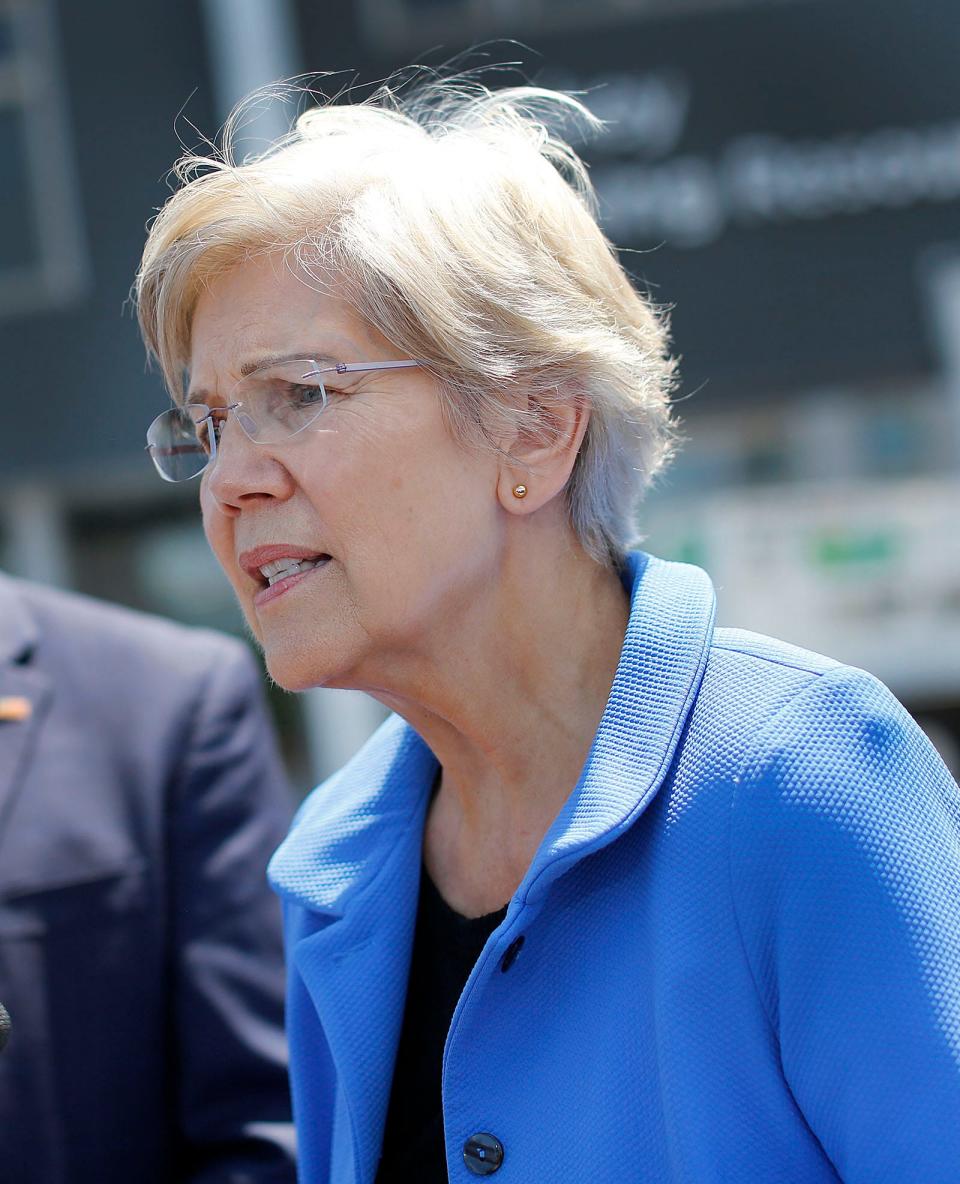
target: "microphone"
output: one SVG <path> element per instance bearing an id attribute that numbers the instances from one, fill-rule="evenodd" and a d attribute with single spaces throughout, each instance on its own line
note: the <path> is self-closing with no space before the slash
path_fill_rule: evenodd
<path id="1" fill-rule="evenodd" d="M 11 1022 L 9 1014 L 3 1005 L 0 1002 L 0 1051 L 2 1051 L 8 1040 L 11 1028 Z"/>

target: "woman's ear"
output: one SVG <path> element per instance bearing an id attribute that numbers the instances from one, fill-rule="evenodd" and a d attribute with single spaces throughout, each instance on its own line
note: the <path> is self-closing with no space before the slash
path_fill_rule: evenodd
<path id="1" fill-rule="evenodd" d="M 548 503 L 565 488 L 584 438 L 590 415 L 589 405 L 583 397 L 572 393 L 567 397 L 559 394 L 547 403 L 534 395 L 527 399 L 527 412 L 531 421 L 530 426 L 519 429 L 501 462 L 498 477 L 497 496 L 503 508 L 511 513 L 528 514 Z"/>

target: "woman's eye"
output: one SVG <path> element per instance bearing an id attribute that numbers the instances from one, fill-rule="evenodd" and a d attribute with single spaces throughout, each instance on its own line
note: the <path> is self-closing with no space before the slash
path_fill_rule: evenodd
<path id="1" fill-rule="evenodd" d="M 294 386 L 288 394 L 288 400 L 297 407 L 304 407 L 321 406 L 326 402 L 324 386 L 303 384 Z"/>

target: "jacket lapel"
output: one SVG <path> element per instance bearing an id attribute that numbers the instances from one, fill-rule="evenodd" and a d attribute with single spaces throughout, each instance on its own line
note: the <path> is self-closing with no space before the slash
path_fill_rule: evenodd
<path id="1" fill-rule="evenodd" d="M 50 696 L 50 680 L 29 662 L 39 637 L 37 628 L 14 584 L 0 576 L 0 840 L 24 776 Z"/>
<path id="2" fill-rule="evenodd" d="M 372 1184 L 378 1160 L 404 1006 L 417 903 L 423 824 L 437 765 L 431 753 L 411 729 L 394 716 L 353 761 L 307 802 L 297 824 L 270 864 L 270 877 L 280 895 L 311 910 L 306 935 L 295 939 L 288 953 L 314 1004 L 337 1075 L 338 1112 L 334 1122 L 331 1178 Z"/>

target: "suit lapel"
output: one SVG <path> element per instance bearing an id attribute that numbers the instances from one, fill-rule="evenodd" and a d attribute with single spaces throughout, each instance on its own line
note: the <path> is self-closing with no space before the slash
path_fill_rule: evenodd
<path id="1" fill-rule="evenodd" d="M 0 576 L 0 701 L 7 700 L 0 719 L 0 840 L 27 768 L 51 695 L 51 681 L 30 662 L 38 637 L 38 630 L 14 584 Z"/>

